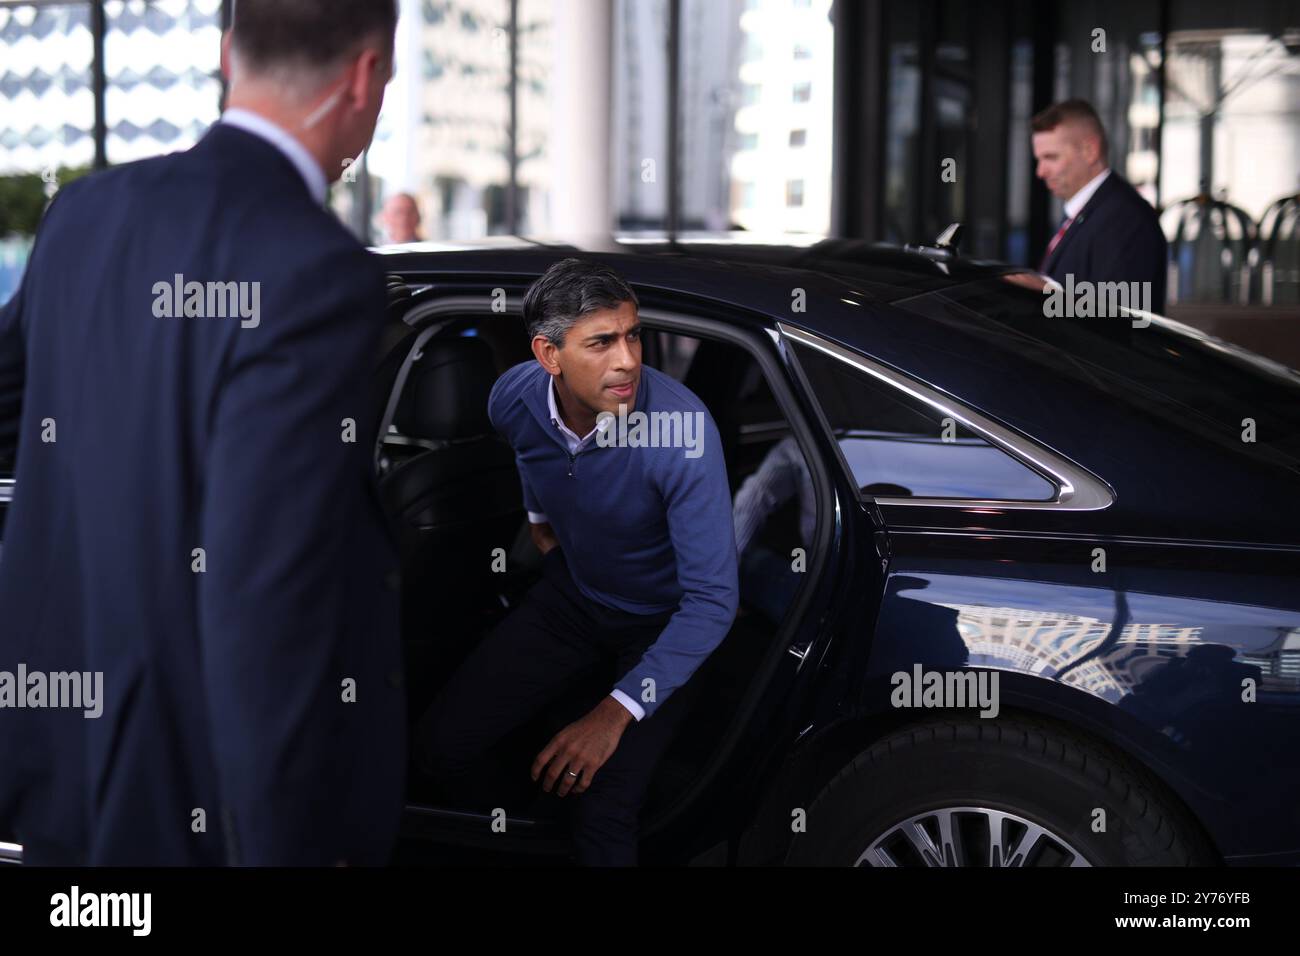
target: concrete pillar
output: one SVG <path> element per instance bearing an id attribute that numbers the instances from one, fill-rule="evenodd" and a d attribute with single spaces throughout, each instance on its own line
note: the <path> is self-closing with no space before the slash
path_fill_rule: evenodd
<path id="1" fill-rule="evenodd" d="M 613 225 L 611 190 L 611 120 L 613 79 L 611 49 L 614 0 L 554 0 L 554 68 L 552 74 L 552 124 L 548 143 L 552 166 L 551 217 L 555 238 L 583 245 L 602 245 L 608 241 Z"/>

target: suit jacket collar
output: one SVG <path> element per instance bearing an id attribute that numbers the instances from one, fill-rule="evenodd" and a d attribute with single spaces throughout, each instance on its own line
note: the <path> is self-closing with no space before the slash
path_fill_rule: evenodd
<path id="1" fill-rule="evenodd" d="M 328 191 L 328 182 L 325 174 L 316 160 L 304 146 L 287 130 L 265 117 L 246 109 L 235 108 L 226 110 L 219 122 L 235 126 L 262 138 L 281 152 L 294 166 L 306 184 L 314 200 L 322 205 L 326 202 Z"/>
<path id="2" fill-rule="evenodd" d="M 1079 234 L 1080 228 L 1097 209 L 1120 189 L 1122 180 L 1112 169 L 1071 223 L 1045 263 L 1045 271 L 1051 271 L 1069 243 Z"/>
<path id="3" fill-rule="evenodd" d="M 1086 183 L 1077 191 L 1076 195 L 1065 201 L 1064 206 L 1066 215 L 1072 217 L 1078 215 L 1112 173 L 1111 169 L 1107 167 Z"/>
<path id="4" fill-rule="evenodd" d="M 301 196 L 315 202 L 302 175 L 286 155 L 266 139 L 234 125 L 218 121 L 211 126 L 193 149 L 198 151 L 229 155 L 243 167 L 260 176 L 273 176 L 281 182 L 288 195 L 301 190 Z"/>

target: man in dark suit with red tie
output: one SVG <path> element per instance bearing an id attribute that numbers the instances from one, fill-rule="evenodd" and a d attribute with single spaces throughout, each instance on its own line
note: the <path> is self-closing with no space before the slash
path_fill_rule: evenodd
<path id="1" fill-rule="evenodd" d="M 1154 209 L 1127 181 L 1109 168 L 1107 135 L 1094 108 L 1085 100 L 1070 100 L 1055 104 L 1035 116 L 1031 123 L 1036 174 L 1065 205 L 1065 217 L 1047 249 L 1039 271 L 1064 285 L 1069 274 L 1077 287 L 1080 282 L 1149 282 L 1151 310 L 1159 314 L 1164 311 L 1167 259 L 1167 244 Z"/>

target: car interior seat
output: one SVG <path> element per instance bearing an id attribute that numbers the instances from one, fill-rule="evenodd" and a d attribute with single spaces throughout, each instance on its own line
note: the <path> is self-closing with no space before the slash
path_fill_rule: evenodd
<path id="1" fill-rule="evenodd" d="M 415 360 L 395 410 L 394 424 L 401 436 L 415 447 L 380 480 L 381 498 L 397 529 L 403 576 L 403 633 L 409 638 L 427 637 L 446 650 L 476 635 L 469 620 L 493 603 L 500 576 L 493 571 L 494 549 L 509 551 L 524 517 L 521 488 L 512 449 L 492 428 L 487 412 L 488 396 L 497 376 L 491 347 L 473 336 L 430 339 Z"/>

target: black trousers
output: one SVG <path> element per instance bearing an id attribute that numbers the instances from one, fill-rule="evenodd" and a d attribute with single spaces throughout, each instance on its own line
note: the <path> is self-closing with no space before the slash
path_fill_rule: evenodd
<path id="1" fill-rule="evenodd" d="M 416 765 L 450 792 L 469 792 L 473 776 L 491 747 L 557 701 L 580 705 L 568 708 L 577 716 L 587 713 L 640 658 L 657 637 L 673 613 L 637 615 L 610 608 L 588 599 L 575 586 L 558 546 L 543 558 L 543 575 L 521 602 L 469 655 L 418 722 L 414 736 Z M 689 709 L 698 682 L 691 681 L 671 695 L 652 715 L 628 725 L 613 756 L 597 771 L 587 792 L 565 796 L 577 859 L 583 865 L 629 866 L 637 863 L 639 813 L 655 767 Z M 590 687 L 603 675 L 608 682 L 592 698 Z M 586 688 L 583 700 L 565 701 Z"/>

